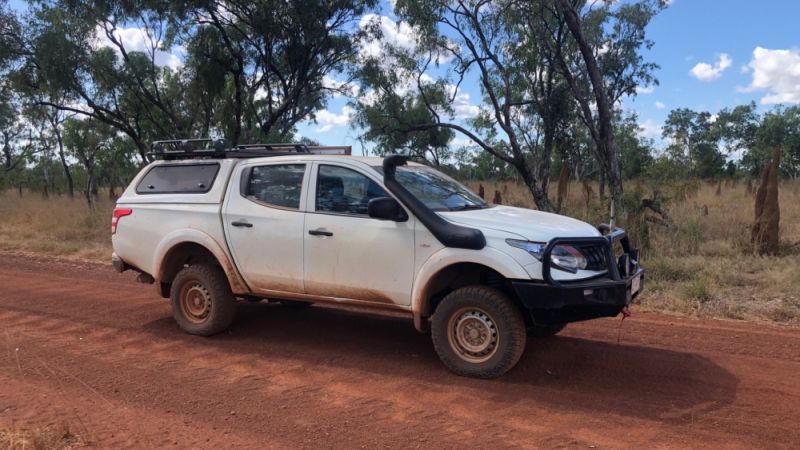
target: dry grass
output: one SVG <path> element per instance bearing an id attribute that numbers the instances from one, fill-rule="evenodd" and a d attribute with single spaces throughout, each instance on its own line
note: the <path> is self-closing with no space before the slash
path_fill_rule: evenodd
<path id="1" fill-rule="evenodd" d="M 11 450 L 67 450 L 86 446 L 80 437 L 74 434 L 65 426 L 49 426 L 47 427 L 34 429 L 0 430 L 0 449 Z"/>
<path id="2" fill-rule="evenodd" d="M 108 200 L 100 200 L 95 212 L 90 211 L 86 203 L 80 198 L 71 199 L 65 196 L 47 199 L 32 193 L 26 193 L 20 198 L 16 192 L 10 191 L 0 195 L 0 249 L 18 251 L 43 253 L 74 258 L 108 261 L 111 253 L 110 230 L 111 213 L 115 204 Z"/>
<path id="3" fill-rule="evenodd" d="M 732 185 L 723 183 L 721 195 L 716 195 L 717 184 L 702 183 L 697 190 L 690 190 L 686 199 L 668 205 L 672 225 L 650 225 L 647 235 L 649 242 L 641 258 L 648 271 L 645 291 L 640 300 L 640 308 L 706 317 L 759 320 L 800 325 L 800 182 L 784 182 L 780 191 L 782 248 L 777 256 L 757 256 L 749 246 L 749 228 L 753 219 L 753 196 L 746 194 L 745 182 Z M 21 200 L 14 191 L 0 195 L 0 249 L 44 253 L 66 257 L 107 261 L 111 252 L 109 233 L 112 202 L 104 199 L 93 214 L 82 200 L 62 198 L 44 199 L 35 194 L 26 194 Z M 595 199 L 586 204 L 582 185 L 571 183 L 565 203 L 565 213 L 592 223 L 607 221 L 607 207 Z M 483 182 L 487 198 L 493 198 L 496 190 L 500 192 L 504 204 L 532 208 L 532 200 L 523 185 Z M 637 229 L 635 235 L 644 236 L 643 229 Z M 478 181 L 470 186 L 478 191 Z M 627 190 L 632 191 L 637 187 L 632 184 Z"/>
<path id="4" fill-rule="evenodd" d="M 686 199 L 668 205 L 671 225 L 648 225 L 648 242 L 642 257 L 647 273 L 646 288 L 640 299 L 640 308 L 706 317 L 754 320 L 800 325 L 800 182 L 784 182 L 780 190 L 781 222 L 781 249 L 778 255 L 762 256 L 756 255 L 749 243 L 750 229 L 754 215 L 754 196 L 746 194 L 746 183 L 723 183 L 720 195 L 716 195 L 717 184 L 701 183 L 696 191 L 690 191 Z M 586 204 L 582 186 L 572 183 L 566 200 L 565 213 L 592 223 L 607 222 L 608 209 L 595 199 Z M 508 183 L 483 183 L 488 198 L 498 189 L 501 193 L 505 204 L 526 207 L 534 206 L 524 186 Z M 470 185 L 477 190 L 478 182 Z M 638 229 L 640 239 L 644 233 Z"/>

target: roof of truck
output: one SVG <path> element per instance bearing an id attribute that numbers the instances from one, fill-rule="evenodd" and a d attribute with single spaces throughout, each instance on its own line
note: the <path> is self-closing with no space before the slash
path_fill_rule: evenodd
<path id="1" fill-rule="evenodd" d="M 282 160 L 290 160 L 305 159 L 320 160 L 346 158 L 364 163 L 373 166 L 383 164 L 383 158 L 373 156 L 352 156 L 352 146 L 328 146 L 310 145 L 303 143 L 280 143 L 246 144 L 230 146 L 223 140 L 207 138 L 198 139 L 177 139 L 156 141 L 151 144 L 151 151 L 146 154 L 150 160 L 191 162 L 215 160 L 282 158 Z"/>
<path id="2" fill-rule="evenodd" d="M 288 154 L 255 156 L 243 160 L 254 161 L 260 162 L 267 161 L 295 161 L 299 160 L 328 161 L 344 160 L 361 162 L 370 166 L 381 166 L 384 158 L 376 156 L 360 156 L 298 153 Z M 223 160 L 242 160 L 242 158 L 229 157 L 231 158 L 188 158 L 176 160 L 174 159 L 156 160 L 160 164 L 166 163 L 170 164 L 179 163 L 184 163 L 188 164 Z M 408 165 L 418 166 L 423 165 L 412 161 L 407 161 Z"/>

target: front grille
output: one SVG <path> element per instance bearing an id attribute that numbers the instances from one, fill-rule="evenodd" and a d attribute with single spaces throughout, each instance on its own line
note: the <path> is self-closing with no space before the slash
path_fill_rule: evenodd
<path id="1" fill-rule="evenodd" d="M 587 261 L 587 265 L 586 270 L 599 271 L 603 271 L 608 269 L 607 256 L 607 248 L 605 245 L 593 244 L 588 244 L 584 245 L 574 245 L 585 257 Z"/>

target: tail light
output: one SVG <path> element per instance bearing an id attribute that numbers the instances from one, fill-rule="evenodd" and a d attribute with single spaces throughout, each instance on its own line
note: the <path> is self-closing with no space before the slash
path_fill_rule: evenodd
<path id="1" fill-rule="evenodd" d="M 132 209 L 128 208 L 122 208 L 118 207 L 113 210 L 111 225 L 111 233 L 113 236 L 116 232 L 119 221 L 121 218 L 132 214 Z"/>

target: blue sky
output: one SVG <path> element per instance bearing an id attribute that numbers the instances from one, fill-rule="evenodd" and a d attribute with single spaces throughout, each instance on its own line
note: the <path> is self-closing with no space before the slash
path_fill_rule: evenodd
<path id="1" fill-rule="evenodd" d="M 661 65 L 656 74 L 660 85 L 626 101 L 624 107 L 637 113 L 645 136 L 659 140 L 660 127 L 670 110 L 683 107 L 715 113 L 723 108 L 755 101 L 761 110 L 769 110 L 775 103 L 792 104 L 800 102 L 800 35 L 797 23 L 800 18 L 800 1 L 784 0 L 755 1 L 749 0 L 673 0 L 669 6 L 651 22 L 646 33 L 655 43 L 654 47 L 645 53 L 646 59 Z M 329 145 L 354 145 L 354 152 L 360 152 L 361 146 L 356 140 L 359 132 L 342 123 L 327 127 L 307 122 L 299 128 L 300 133 Z M 338 98 L 329 103 L 325 117 L 344 122 L 346 99 Z M 462 84 L 463 93 L 468 94 L 472 103 L 478 105 L 480 92 L 476 82 Z M 382 14 L 394 19 L 387 4 Z M 319 122 L 330 125 L 331 119 Z M 753 88 L 754 77 L 759 80 Z"/>

